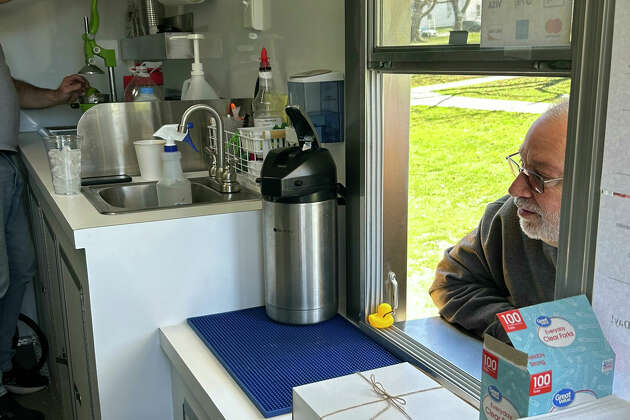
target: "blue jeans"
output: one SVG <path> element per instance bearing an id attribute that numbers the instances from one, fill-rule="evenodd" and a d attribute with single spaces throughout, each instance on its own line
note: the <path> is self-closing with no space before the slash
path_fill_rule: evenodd
<path id="1" fill-rule="evenodd" d="M 24 193 L 24 182 L 15 153 L 11 153 L 0 151 L 0 222 L 2 227 L 0 231 L 0 396 L 5 394 L 6 390 L 2 385 L 2 371 L 11 370 L 13 356 L 12 341 L 21 307 L 26 286 L 34 278 L 36 271 L 36 260 L 26 210 Z"/>

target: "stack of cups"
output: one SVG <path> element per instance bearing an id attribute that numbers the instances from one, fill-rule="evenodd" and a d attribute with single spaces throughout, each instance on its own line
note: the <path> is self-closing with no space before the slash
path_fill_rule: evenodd
<path id="1" fill-rule="evenodd" d="M 162 163 L 161 156 L 165 142 L 164 140 L 140 140 L 134 141 L 134 145 L 139 166 L 141 177 L 146 180 L 158 180 L 161 175 Z"/>
<path id="2" fill-rule="evenodd" d="M 71 135 L 64 135 L 62 136 L 50 136 L 45 138 L 46 147 L 50 166 L 54 191 L 57 194 L 68 195 L 79 194 L 81 186 L 81 157 L 80 144 L 82 140 L 81 136 Z"/>

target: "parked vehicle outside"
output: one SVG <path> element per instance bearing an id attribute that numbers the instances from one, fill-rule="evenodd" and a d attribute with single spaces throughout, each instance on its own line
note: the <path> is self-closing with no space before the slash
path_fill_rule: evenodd
<path id="1" fill-rule="evenodd" d="M 423 38 L 429 38 L 437 36 L 437 32 L 435 29 L 421 28 L 420 31 L 420 36 Z"/>

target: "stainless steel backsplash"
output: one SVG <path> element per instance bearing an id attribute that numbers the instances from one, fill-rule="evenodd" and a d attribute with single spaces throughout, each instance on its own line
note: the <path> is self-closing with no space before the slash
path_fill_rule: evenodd
<path id="1" fill-rule="evenodd" d="M 78 134 L 83 136 L 82 153 L 82 177 L 88 177 L 127 174 L 132 176 L 140 174 L 133 142 L 137 140 L 152 139 L 155 131 L 163 125 L 179 123 L 182 114 L 189 107 L 197 103 L 204 103 L 213 107 L 222 115 L 226 115 L 231 101 L 239 105 L 243 111 L 251 108 L 251 99 L 222 99 L 218 100 L 190 101 L 164 101 L 125 103 L 107 103 L 95 105 L 82 115 L 77 127 Z M 191 117 L 194 127 L 190 131 L 192 140 L 200 153 L 195 152 L 188 144 L 178 144 L 182 157 L 182 167 L 185 172 L 205 170 L 210 166 L 203 147 L 208 144 L 208 126 L 210 122 L 207 113 L 198 112 Z M 239 124 L 231 119 L 223 118 L 226 129 L 232 129 Z"/>

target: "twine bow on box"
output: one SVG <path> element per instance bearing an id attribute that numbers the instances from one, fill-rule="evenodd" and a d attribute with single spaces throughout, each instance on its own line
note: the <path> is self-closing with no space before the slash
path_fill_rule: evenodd
<path id="1" fill-rule="evenodd" d="M 356 372 L 358 375 L 371 385 L 374 393 L 382 398 L 374 401 L 349 407 L 332 412 L 321 417 L 321 419 L 332 416 L 339 413 L 361 407 L 385 401 L 387 402 L 387 406 L 369 419 L 374 420 L 393 406 L 395 408 L 408 420 L 413 420 L 405 410 L 403 407 L 408 402 L 402 397 L 433 390 L 440 389 L 441 386 L 434 387 L 398 395 L 393 395 L 389 394 L 381 383 L 377 381 L 374 374 L 371 374 L 369 379 L 359 372 Z"/>
<path id="2" fill-rule="evenodd" d="M 356 373 L 369 383 L 370 383 L 374 392 L 385 400 L 387 401 L 388 405 L 369 420 L 375 419 L 392 406 L 399 410 L 408 420 L 413 420 L 406 412 L 402 406 L 406 405 L 406 400 L 399 396 L 393 396 L 389 394 L 381 383 L 376 381 L 374 374 L 371 374 L 369 380 L 362 374 L 359 372 Z"/>

